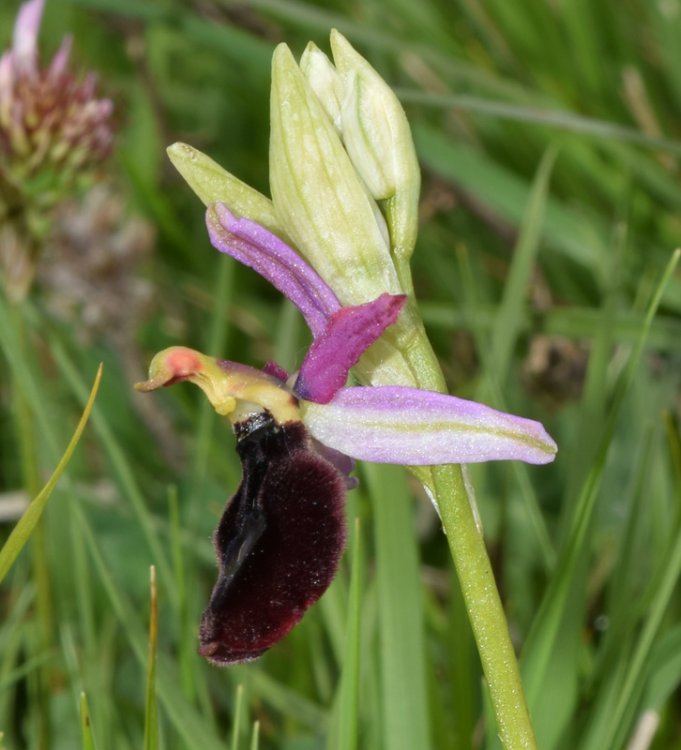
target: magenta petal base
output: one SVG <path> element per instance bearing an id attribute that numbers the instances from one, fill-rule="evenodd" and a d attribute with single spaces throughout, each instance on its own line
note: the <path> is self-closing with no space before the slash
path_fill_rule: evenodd
<path id="1" fill-rule="evenodd" d="M 386 328 L 395 322 L 407 299 L 405 295 L 390 295 L 386 293 L 371 302 L 362 305 L 342 308 L 331 317 L 323 333 L 314 340 L 303 362 L 294 390 L 295 394 L 300 398 L 322 404 L 328 403 L 345 383 L 350 369 L 355 365 L 361 356 L 382 334 Z"/>

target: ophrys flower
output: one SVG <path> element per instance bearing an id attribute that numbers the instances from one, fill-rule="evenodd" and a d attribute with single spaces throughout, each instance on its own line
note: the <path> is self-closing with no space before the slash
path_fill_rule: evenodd
<path id="1" fill-rule="evenodd" d="M 347 458 L 411 465 L 424 465 L 517 459 L 533 463 L 551 462 L 557 447 L 539 423 L 493 410 L 485 405 L 407 386 L 344 387 L 350 368 L 398 317 L 405 301 L 405 296 L 384 294 L 364 305 L 344 307 L 316 271 L 276 236 L 248 219 L 236 219 L 224 205 L 216 205 L 207 212 L 212 243 L 266 277 L 300 309 L 315 338 L 297 374 L 289 378 L 281 368 L 270 366 L 264 371 L 213 358 L 184 347 L 173 347 L 157 354 L 151 362 L 149 380 L 136 387 L 144 392 L 186 380 L 200 386 L 217 412 L 228 418 L 234 427 L 243 474 L 240 487 L 226 509 L 214 537 L 220 572 L 201 626 L 201 653 L 217 663 L 226 664 L 255 658 L 286 634 L 327 588 L 334 575 L 345 540 L 343 505 L 351 464 Z"/>

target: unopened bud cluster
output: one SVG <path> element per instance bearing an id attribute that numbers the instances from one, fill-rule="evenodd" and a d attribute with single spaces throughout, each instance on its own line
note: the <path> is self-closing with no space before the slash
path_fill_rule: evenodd
<path id="1" fill-rule="evenodd" d="M 420 185 L 420 173 L 407 119 L 399 101 L 390 87 L 342 35 L 334 31 L 331 35 L 331 45 L 335 65 L 311 42 L 300 61 L 301 70 L 336 127 L 353 166 L 375 200 L 381 203 L 390 232 L 391 250 L 397 259 L 408 258 L 413 250 L 418 228 L 417 208 Z"/>
<path id="2" fill-rule="evenodd" d="M 309 45 L 298 64 L 287 45 L 280 45 L 273 54 L 270 117 L 270 199 L 234 177 L 201 152 L 184 144 L 175 144 L 168 149 L 171 160 L 206 206 L 223 202 L 235 216 L 255 220 L 296 249 L 334 291 L 342 305 L 360 305 L 386 294 L 406 294 L 409 299 L 397 322 L 365 353 L 356 369 L 361 378 L 373 384 L 414 384 L 414 366 L 407 359 L 422 360 L 432 355 L 415 307 L 409 264 L 417 236 L 420 172 L 406 116 L 396 96 L 367 61 L 335 30 L 331 35 L 332 61 L 314 45 Z M 421 357 L 413 354 L 424 348 L 428 351 Z"/>

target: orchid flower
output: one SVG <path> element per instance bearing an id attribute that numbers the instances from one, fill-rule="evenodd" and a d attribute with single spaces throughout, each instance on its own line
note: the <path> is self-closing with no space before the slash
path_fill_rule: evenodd
<path id="1" fill-rule="evenodd" d="M 351 463 L 346 458 L 410 465 L 425 465 L 511 459 L 543 464 L 552 460 L 557 447 L 539 423 L 452 396 L 404 386 L 344 387 L 351 367 L 399 316 L 407 297 L 385 293 L 363 305 L 344 306 L 315 270 L 278 237 L 251 220 L 235 217 L 223 203 L 209 207 L 206 221 L 213 246 L 258 271 L 299 308 L 315 338 L 297 374 L 290 378 L 279 366 L 270 365 L 263 371 L 210 357 L 184 347 L 172 347 L 157 354 L 151 363 L 149 381 L 136 386 L 145 392 L 181 381 L 193 382 L 203 390 L 217 412 L 232 421 L 243 468 L 242 484 L 222 517 L 214 539 L 221 572 L 201 625 L 201 653 L 216 663 L 226 664 L 255 658 L 286 634 L 331 583 L 344 545 L 343 503 Z"/>
<path id="2" fill-rule="evenodd" d="M 182 143 L 168 148 L 170 159 L 207 207 L 207 226 L 212 245 L 260 273 L 299 308 L 313 334 L 313 342 L 298 371 L 290 376 L 274 363 L 259 370 L 209 357 L 181 346 L 165 350 L 152 359 L 149 380 L 137 387 L 146 391 L 187 379 L 202 388 L 217 411 L 232 421 L 242 466 L 242 482 L 222 517 L 214 537 L 219 575 L 200 627 L 200 652 L 219 665 L 254 659 L 283 637 L 327 588 L 334 575 L 344 544 L 343 502 L 355 459 L 404 464 L 421 480 L 440 513 L 480 656 L 504 748 L 536 748 L 514 651 L 483 538 L 475 520 L 474 502 L 460 463 L 505 459 L 544 463 L 553 460 L 557 447 L 539 423 L 446 395 L 444 379 L 418 313 L 408 262 L 416 243 L 420 174 L 406 116 L 396 96 L 364 58 L 336 31 L 331 32 L 332 61 L 310 44 L 298 64 L 285 44 L 275 49 L 272 66 L 270 161 L 271 200 L 230 174 L 204 154 Z M 345 385 L 350 368 L 362 386 Z"/>

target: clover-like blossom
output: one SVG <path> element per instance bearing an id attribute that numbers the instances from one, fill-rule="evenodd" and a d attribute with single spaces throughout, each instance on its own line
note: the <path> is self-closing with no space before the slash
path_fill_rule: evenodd
<path id="1" fill-rule="evenodd" d="M 0 57 L 0 162 L 0 177 L 15 184 L 28 179 L 46 166 L 58 171 L 58 179 L 62 182 L 71 178 L 74 173 L 99 162 L 109 154 L 112 141 L 111 115 L 113 110 L 111 100 L 95 98 L 96 77 L 90 72 L 81 80 L 72 73 L 68 66 L 72 38 L 65 37 L 48 67 L 40 68 L 37 41 L 45 0 L 29 0 L 20 7 L 15 24 L 12 47 Z"/>
<path id="2" fill-rule="evenodd" d="M 79 77 L 69 66 L 71 38 L 66 36 L 48 66 L 41 67 L 38 52 L 38 36 L 44 8 L 44 0 L 29 0 L 21 5 L 16 19 L 11 47 L 0 56 L 0 280 L 8 297 L 16 301 L 24 298 L 32 283 L 41 251 L 50 232 L 53 220 L 52 210 L 68 196 L 78 180 L 85 176 L 109 155 L 112 145 L 112 101 L 96 97 L 96 77 L 92 72 Z"/>
<path id="3" fill-rule="evenodd" d="M 235 217 L 226 206 L 217 204 L 208 207 L 207 223 L 212 245 L 259 272 L 299 308 L 315 338 L 296 375 L 291 376 L 274 364 L 261 371 L 240 364 L 212 358 L 185 347 L 173 347 L 156 354 L 150 366 L 149 380 L 136 386 L 145 392 L 181 381 L 191 381 L 203 389 L 216 411 L 232 421 L 243 471 L 241 485 L 224 512 L 214 538 L 220 572 L 200 627 L 200 652 L 218 665 L 255 659 L 285 635 L 327 588 L 335 573 L 345 542 L 343 505 L 353 459 L 417 466 L 508 459 L 540 464 L 552 461 L 557 447 L 539 422 L 499 412 L 485 405 L 434 392 L 403 386 L 345 387 L 349 369 L 399 316 L 407 297 L 385 293 L 368 303 L 343 307 L 334 292 L 308 263 L 274 234 L 249 219 Z"/>

